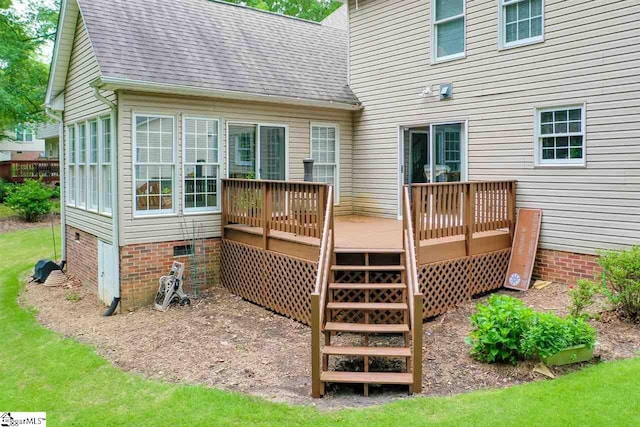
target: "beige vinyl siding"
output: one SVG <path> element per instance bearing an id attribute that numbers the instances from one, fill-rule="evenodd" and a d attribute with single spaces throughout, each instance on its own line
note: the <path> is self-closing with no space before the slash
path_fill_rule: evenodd
<path id="1" fill-rule="evenodd" d="M 65 165 L 68 163 L 67 126 L 82 120 L 94 118 L 99 115 L 106 115 L 110 113 L 109 108 L 94 97 L 93 90 L 89 84 L 101 75 L 82 17 L 79 16 L 76 23 L 76 28 L 65 89 L 64 133 Z M 66 218 L 67 224 L 96 236 L 105 241 L 113 242 L 113 223 L 111 217 L 67 206 L 66 211 Z M 108 92 L 103 92 L 110 100 L 115 101 L 115 94 Z"/>
<path id="2" fill-rule="evenodd" d="M 358 11 L 350 1 L 351 87 L 364 105 L 364 110 L 354 119 L 354 212 L 395 217 L 397 213 L 398 187 L 398 126 L 450 120 L 468 120 L 468 152 L 469 178 L 475 180 L 518 179 L 518 206 L 544 209 L 540 247 L 590 254 L 599 248 L 622 248 L 640 242 L 640 60 L 637 47 L 640 43 L 640 3 L 632 0 L 545 0 L 545 42 L 522 47 L 498 50 L 498 2 L 494 0 L 467 1 L 466 59 L 430 65 L 430 0 L 359 0 Z M 549 168 L 534 167 L 534 110 L 538 107 L 561 106 L 586 103 L 586 168 L 555 167 Z M 437 100 L 438 84 L 453 82 L 453 100 Z M 426 86 L 432 86 L 435 95 L 426 98 L 419 96 Z"/>
<path id="3" fill-rule="evenodd" d="M 220 213 L 182 215 L 182 119 L 183 115 L 223 118 L 223 163 L 226 162 L 226 134 L 228 122 L 274 123 L 288 125 L 289 169 L 289 180 L 303 180 L 303 159 L 310 157 L 310 122 L 337 123 L 340 129 L 340 206 L 335 209 L 338 214 L 350 214 L 352 210 L 352 112 L 295 106 L 189 97 L 174 97 L 150 94 L 124 92 L 119 95 L 119 168 L 120 241 L 123 246 L 135 243 L 178 240 L 184 238 L 184 229 L 192 230 L 194 221 L 203 231 L 202 237 L 219 237 L 221 230 Z M 162 114 L 175 116 L 177 127 L 178 204 L 175 215 L 149 218 L 134 217 L 132 169 L 132 119 L 134 113 Z M 222 164 L 222 177 L 226 172 L 226 164 Z"/>

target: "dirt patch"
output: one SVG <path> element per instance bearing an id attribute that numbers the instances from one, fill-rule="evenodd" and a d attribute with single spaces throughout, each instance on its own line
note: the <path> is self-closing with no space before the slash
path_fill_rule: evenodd
<path id="1" fill-rule="evenodd" d="M 194 383 L 261 396 L 271 400 L 329 408 L 355 407 L 381 403 L 407 397 L 406 387 L 370 387 L 370 398 L 362 397 L 362 386 L 331 386 L 325 399 L 315 400 L 310 398 L 310 331 L 308 327 L 270 312 L 231 294 L 226 289 L 216 288 L 194 301 L 190 307 L 174 307 L 164 314 L 147 308 L 106 318 L 102 317 L 105 308 L 94 295 L 75 282 L 62 287 L 48 289 L 39 285 L 28 285 L 21 298 L 22 302 L 39 309 L 38 320 L 44 325 L 64 335 L 94 346 L 100 354 L 122 369 L 154 378 L 175 382 Z M 424 395 L 449 395 L 484 388 L 503 387 L 546 378 L 531 372 L 536 363 L 524 363 L 516 366 L 483 364 L 470 359 L 464 337 L 470 332 L 469 317 L 479 300 L 473 300 L 424 325 Z M 640 349 L 640 326 L 623 323 L 614 319 L 592 323 L 599 331 L 596 357 L 606 361 L 637 356 Z M 564 315 L 569 299 L 566 286 L 554 284 L 542 290 L 533 289 L 526 293 L 500 292 L 521 298 L 530 306 Z M 339 359 L 331 363 L 357 370 L 362 362 L 349 359 Z M 579 368 L 583 365 L 551 369 L 557 376 Z M 337 339 L 340 344 L 353 343 L 353 337 L 345 335 Z M 390 368 L 397 368 L 405 362 L 392 361 Z"/>
<path id="2" fill-rule="evenodd" d="M 40 228 L 51 224 L 51 216 L 47 216 L 39 221 L 35 222 L 28 222 L 21 220 L 15 216 L 0 219 L 0 233 L 6 233 L 26 229 L 36 228 Z M 60 216 L 57 214 L 53 214 L 53 222 L 55 227 L 60 227 Z"/>

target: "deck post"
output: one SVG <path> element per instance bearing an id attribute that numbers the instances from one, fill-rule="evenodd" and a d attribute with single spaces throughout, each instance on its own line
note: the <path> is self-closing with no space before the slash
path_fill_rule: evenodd
<path id="1" fill-rule="evenodd" d="M 262 212 L 263 244 L 263 248 L 265 251 L 268 250 L 268 241 L 270 229 L 271 209 L 271 186 L 266 182 L 262 182 L 261 186 L 262 198 Z"/>
<path id="2" fill-rule="evenodd" d="M 512 245 L 514 236 L 516 220 L 516 187 L 517 183 L 516 181 L 512 181 L 509 186 L 509 190 L 507 202 L 508 204 L 508 213 L 507 211 L 509 226 L 510 242 Z"/>
<path id="3" fill-rule="evenodd" d="M 465 240 L 466 256 L 471 256 L 471 242 L 473 237 L 475 216 L 475 183 L 467 183 L 465 186 L 465 192 L 464 215 L 463 214 L 465 225 Z"/>
<path id="4" fill-rule="evenodd" d="M 228 220 L 227 216 L 228 212 L 228 206 L 227 197 L 228 187 L 227 183 L 223 178 L 221 185 L 221 191 L 222 195 L 221 204 L 221 224 L 222 228 L 221 233 L 223 240 L 225 236 L 225 228 L 228 224 Z"/>
<path id="5" fill-rule="evenodd" d="M 311 323 L 312 333 L 311 337 L 312 343 L 311 347 L 312 351 L 312 398 L 320 398 L 322 393 L 321 380 L 321 349 L 320 351 L 321 337 L 320 312 L 321 308 L 320 295 L 317 293 L 311 293 Z"/>
<path id="6" fill-rule="evenodd" d="M 414 305 L 413 334 L 413 356 L 412 360 L 413 384 L 413 391 L 419 393 L 422 391 L 422 345 L 423 339 L 422 332 L 423 318 L 422 320 L 423 310 L 423 294 L 414 295 L 409 296 L 414 299 Z"/>

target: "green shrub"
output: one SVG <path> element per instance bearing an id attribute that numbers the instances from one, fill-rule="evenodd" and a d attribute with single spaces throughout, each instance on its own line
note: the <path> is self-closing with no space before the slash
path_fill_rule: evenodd
<path id="1" fill-rule="evenodd" d="M 571 299 L 571 305 L 569 309 L 571 316 L 576 317 L 589 317 L 584 311 L 594 303 L 594 297 L 601 292 L 601 286 L 595 282 L 583 279 L 577 281 L 577 284 L 574 288 L 572 285 L 569 295 Z"/>
<path id="2" fill-rule="evenodd" d="M 55 199 L 59 200 L 60 198 L 60 187 L 58 186 L 54 186 L 52 189 L 52 198 Z"/>
<path id="3" fill-rule="evenodd" d="M 52 190 L 38 182 L 40 181 L 28 180 L 23 184 L 16 187 L 9 195 L 6 199 L 5 203 L 23 219 L 30 222 L 36 221 L 42 216 L 50 212 L 52 205 L 50 199 L 52 195 Z"/>
<path id="4" fill-rule="evenodd" d="M 552 313 L 536 313 L 533 317 L 529 326 L 524 333 L 521 342 L 521 350 L 523 357 L 532 358 L 538 357 L 543 359 L 552 355 L 566 348 L 579 345 L 584 344 L 591 348 L 595 345 L 596 331 L 582 319 L 572 317 L 562 318 Z"/>
<path id="5" fill-rule="evenodd" d="M 515 298 L 506 296 L 492 295 L 485 304 L 478 304 L 476 313 L 471 316 L 471 322 L 474 329 L 467 338 L 467 342 L 472 346 L 470 355 L 479 361 L 492 363 L 497 362 L 507 362 L 514 363 L 521 358 L 520 341 L 534 314 L 533 310 L 525 306 L 523 302 Z"/>
<path id="6" fill-rule="evenodd" d="M 11 192 L 13 190 L 14 186 L 13 184 L 0 179 L 0 203 L 4 203 L 7 197 Z"/>
<path id="7" fill-rule="evenodd" d="M 633 320 L 640 320 L 640 246 L 634 246 L 630 250 L 622 251 L 606 251 L 601 253 L 598 262 L 603 268 L 603 280 L 606 291 L 605 293 L 621 314 Z"/>

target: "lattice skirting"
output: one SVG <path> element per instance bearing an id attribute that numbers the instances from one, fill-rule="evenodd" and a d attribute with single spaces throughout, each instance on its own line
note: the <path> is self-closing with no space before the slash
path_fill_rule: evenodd
<path id="1" fill-rule="evenodd" d="M 510 249 L 506 249 L 489 253 L 428 264 L 418 266 L 418 281 L 424 296 L 423 318 L 429 318 L 441 314 L 478 294 L 499 288 L 503 285 L 509 262 Z"/>
<path id="2" fill-rule="evenodd" d="M 312 262 L 276 253 L 240 243 L 227 240 L 223 240 L 221 250 L 221 283 L 233 293 L 245 299 L 306 324 L 310 324 L 311 318 L 310 296 L 315 285 L 317 270 L 317 263 Z"/>

